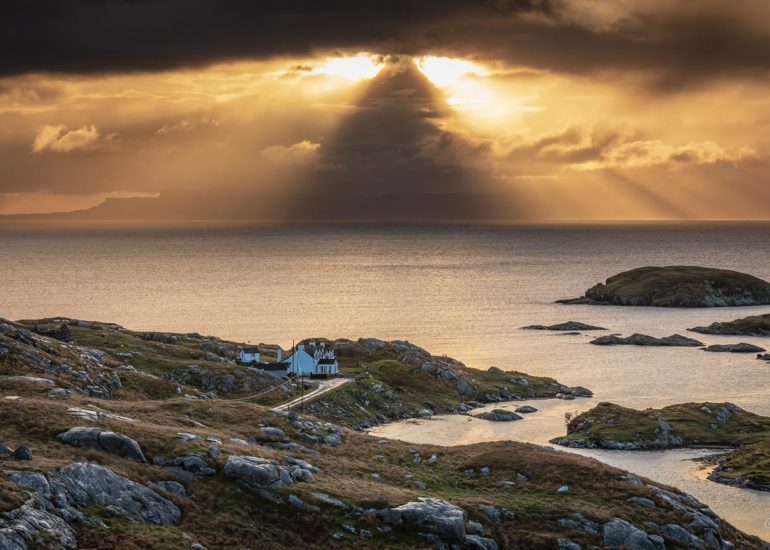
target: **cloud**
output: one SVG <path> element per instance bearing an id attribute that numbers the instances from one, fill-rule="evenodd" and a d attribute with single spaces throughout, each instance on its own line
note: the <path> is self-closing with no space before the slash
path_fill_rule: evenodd
<path id="1" fill-rule="evenodd" d="M 158 129 L 156 133 L 159 135 L 167 135 L 180 132 L 191 132 L 202 127 L 216 127 L 220 126 L 222 122 L 220 119 L 205 117 L 200 117 L 202 118 L 192 120 L 186 119 L 170 124 L 165 124 Z"/>
<path id="2" fill-rule="evenodd" d="M 102 135 L 94 125 L 87 125 L 75 130 L 68 131 L 64 125 L 44 125 L 38 131 L 32 145 L 32 153 L 50 152 L 59 153 L 65 153 L 78 151 L 87 152 L 114 147 L 119 138 L 117 133 Z"/>
<path id="3" fill-rule="evenodd" d="M 263 149 L 261 156 L 268 161 L 277 165 L 285 166 L 304 165 L 311 164 L 317 160 L 320 143 L 314 143 L 308 140 L 304 140 L 289 146 L 277 145 L 270 146 Z"/>
<path id="4" fill-rule="evenodd" d="M 569 167 L 581 170 L 626 169 L 662 166 L 677 168 L 688 166 L 716 164 L 720 162 L 733 163 L 756 159 L 759 155 L 755 149 L 748 147 L 726 147 L 711 141 L 695 141 L 680 145 L 672 145 L 658 139 L 652 140 L 639 139 L 633 130 L 594 129 L 590 130 L 573 127 L 560 132 L 546 135 L 518 144 L 508 152 L 506 160 L 516 163 L 528 162 L 535 166 L 550 165 L 554 168 Z"/>
<path id="5" fill-rule="evenodd" d="M 659 140 L 650 140 L 646 141 L 634 141 L 615 145 L 602 150 L 597 159 L 576 165 L 577 168 L 591 170 L 609 168 L 635 168 L 668 165 L 678 167 L 697 165 L 714 164 L 720 162 L 735 163 L 756 158 L 758 153 L 753 149 L 746 147 L 726 148 L 711 141 L 693 142 L 679 146 L 666 144 Z"/>

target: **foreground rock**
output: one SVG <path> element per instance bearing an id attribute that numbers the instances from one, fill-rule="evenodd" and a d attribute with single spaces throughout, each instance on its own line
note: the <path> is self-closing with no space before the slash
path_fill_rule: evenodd
<path id="1" fill-rule="evenodd" d="M 751 316 L 727 322 L 715 322 L 710 325 L 705 327 L 699 326 L 687 329 L 698 333 L 707 334 L 737 336 L 770 336 L 770 313 L 765 315 Z"/>
<path id="2" fill-rule="evenodd" d="M 48 548 L 70 550 L 77 549 L 76 533 L 65 520 L 45 510 L 38 509 L 31 500 L 22 506 L 5 514 L 0 519 L 0 549 L 7 550 L 24 550 L 31 548 L 43 547 L 44 543 Z"/>
<path id="3" fill-rule="evenodd" d="M 416 526 L 438 536 L 442 541 L 452 543 L 461 543 L 465 540 L 466 518 L 466 513 L 463 509 L 448 502 L 432 498 L 422 498 L 418 501 L 410 502 L 398 507 L 376 511 L 375 516 L 387 525 L 400 525 L 404 524 Z"/>
<path id="4" fill-rule="evenodd" d="M 607 346 L 612 345 L 660 346 L 667 347 L 701 347 L 705 345 L 701 342 L 678 334 L 660 338 L 657 338 L 642 334 L 635 333 L 628 337 L 624 337 L 617 335 L 610 335 L 602 336 L 591 341 L 590 344 Z"/>
<path id="5" fill-rule="evenodd" d="M 76 427 L 58 435 L 58 439 L 65 443 L 75 446 L 91 448 L 100 450 L 125 458 L 137 461 L 143 463 L 147 461 L 139 444 L 130 437 L 120 434 L 94 427 Z"/>
<path id="6" fill-rule="evenodd" d="M 35 499 L 49 512 L 69 522 L 76 521 L 92 524 L 101 524 L 101 520 L 86 515 L 81 509 L 92 507 L 108 507 L 113 513 L 121 515 L 131 521 L 163 525 L 176 525 L 181 519 L 181 512 L 177 506 L 148 488 L 127 478 L 116 474 L 106 467 L 88 463 L 73 463 L 55 472 L 46 473 L 13 471 L 8 473 L 8 477 L 12 482 L 29 491 Z"/>
<path id="7" fill-rule="evenodd" d="M 770 304 L 770 283 L 756 277 L 735 271 L 692 266 L 667 266 L 663 267 L 642 267 L 615 275 L 587 290 L 583 297 L 558 301 L 558 303 L 573 304 L 671 307 L 716 307 L 761 305 Z"/>
<path id="8" fill-rule="evenodd" d="M 608 330 L 608 329 L 579 322 L 573 321 L 567 321 L 569 322 L 551 325 L 528 325 L 521 328 L 525 330 L 536 330 L 559 331 L 581 331 L 604 330 Z"/>
<path id="9" fill-rule="evenodd" d="M 711 352 L 749 353 L 761 353 L 766 351 L 765 349 L 758 346 L 747 343 L 739 343 L 735 344 L 731 344 L 711 345 L 705 348 L 704 351 Z"/>

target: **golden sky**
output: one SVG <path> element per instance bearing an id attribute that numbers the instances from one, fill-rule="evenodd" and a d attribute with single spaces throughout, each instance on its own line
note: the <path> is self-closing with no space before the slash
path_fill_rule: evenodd
<path id="1" fill-rule="evenodd" d="M 203 197 L 188 210 L 197 216 L 213 195 L 252 200 L 356 199 L 358 205 L 389 194 L 395 206 L 417 194 L 447 194 L 460 197 L 493 196 L 499 209 L 489 218 L 532 219 L 765 219 L 770 217 L 770 80 L 770 3 L 763 1 L 532 0 L 393 2 L 378 7 L 349 2 L 291 2 L 277 6 L 199 1 L 191 5 L 177 0 L 84 2 L 31 0 L 0 23 L 0 45 L 6 53 L 0 65 L 0 214 L 70 211 L 94 206 L 109 198 L 165 196 L 163 215 L 184 197 Z M 243 209 L 230 210 L 225 200 L 211 217 L 243 217 Z"/>

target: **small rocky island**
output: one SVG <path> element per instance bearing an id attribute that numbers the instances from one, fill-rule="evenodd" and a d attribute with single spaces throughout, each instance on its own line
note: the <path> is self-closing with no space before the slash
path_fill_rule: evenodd
<path id="1" fill-rule="evenodd" d="M 551 443 L 574 448 L 597 448 L 617 450 L 652 450 L 685 447 L 723 447 L 737 449 L 722 457 L 718 466 L 710 475 L 710 479 L 728 484 L 770 492 L 770 418 L 750 413 L 731 403 L 690 403 L 673 405 L 658 409 L 637 410 L 624 407 L 611 403 L 603 402 L 592 409 L 573 418 L 568 423 L 566 436 L 553 439 Z"/>
<path id="2" fill-rule="evenodd" d="M 588 289 L 582 297 L 556 301 L 563 304 L 672 307 L 692 308 L 703 307 L 751 306 L 770 304 L 770 283 L 751 275 L 729 270 L 692 266 L 667 266 L 663 267 L 643 267 L 620 273 Z"/>
<path id="3" fill-rule="evenodd" d="M 665 337 L 658 338 L 642 334 L 635 333 L 627 337 L 623 337 L 619 335 L 608 335 L 599 337 L 589 342 L 594 345 L 606 346 L 619 345 L 652 346 L 669 347 L 701 347 L 705 345 L 700 341 L 677 334 Z"/>
<path id="4" fill-rule="evenodd" d="M 546 325 L 538 324 L 521 327 L 524 330 L 562 331 L 574 332 L 579 331 L 596 331 L 609 330 L 605 328 L 575 321 L 567 321 L 567 322 L 551 325 Z"/>
<path id="5" fill-rule="evenodd" d="M 690 331 L 704 334 L 719 335 L 742 336 L 770 336 L 770 314 L 762 314 L 764 315 L 751 316 L 727 322 L 715 322 L 708 326 L 699 326 L 688 329 Z"/>

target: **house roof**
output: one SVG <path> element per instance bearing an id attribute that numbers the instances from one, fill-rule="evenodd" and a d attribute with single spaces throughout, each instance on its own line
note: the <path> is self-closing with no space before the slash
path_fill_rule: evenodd
<path id="1" fill-rule="evenodd" d="M 257 347 L 244 347 L 239 350 L 245 353 L 249 353 L 251 354 L 256 353 L 260 353 L 260 349 Z"/>
<path id="2" fill-rule="evenodd" d="M 334 364 L 336 360 L 335 359 L 323 358 L 318 361 L 318 364 Z"/>

